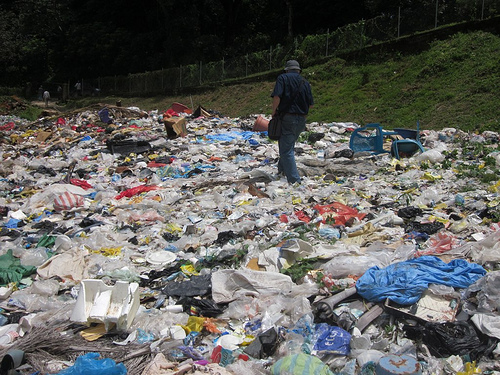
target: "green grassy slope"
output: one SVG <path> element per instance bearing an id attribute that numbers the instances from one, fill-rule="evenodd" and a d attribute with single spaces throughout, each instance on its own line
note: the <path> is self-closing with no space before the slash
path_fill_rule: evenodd
<path id="1" fill-rule="evenodd" d="M 500 130 L 500 36 L 480 31 L 464 34 L 457 34 L 446 40 L 433 42 L 427 50 L 419 53 L 402 55 L 397 53 L 387 56 L 375 56 L 370 60 L 365 57 L 362 62 L 344 60 L 335 58 L 319 65 L 304 67 L 303 74 L 311 83 L 316 103 L 309 116 L 308 121 L 329 122 L 355 122 L 361 125 L 371 122 L 379 122 L 386 128 L 402 127 L 414 128 L 418 119 L 423 129 L 440 129 L 446 127 L 455 127 L 467 131 Z M 253 114 L 271 114 L 270 95 L 274 82 L 268 80 L 259 82 L 221 85 L 201 93 L 164 97 L 145 98 L 119 98 L 115 97 L 86 98 L 68 103 L 68 110 L 98 101 L 112 104 L 121 99 L 124 106 L 136 106 L 145 110 L 166 110 L 175 100 L 195 108 L 201 104 L 204 108 L 216 110 L 229 117 L 243 117 Z"/>
<path id="2" fill-rule="evenodd" d="M 311 118 L 315 120 L 354 121 L 360 123 L 379 122 L 388 127 L 413 127 L 418 119 L 424 127 L 435 129 L 446 127 L 457 127 L 463 130 L 500 130 L 500 37 L 488 33 L 477 32 L 469 34 L 458 34 L 445 41 L 434 42 L 429 50 L 415 55 L 403 56 L 392 56 L 383 62 L 359 65 L 355 64 L 350 65 L 340 60 L 333 60 L 321 66 L 308 69 L 317 99 L 317 106 Z"/>

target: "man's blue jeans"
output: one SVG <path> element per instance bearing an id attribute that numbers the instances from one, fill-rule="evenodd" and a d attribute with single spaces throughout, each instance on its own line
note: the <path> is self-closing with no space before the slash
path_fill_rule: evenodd
<path id="1" fill-rule="evenodd" d="M 294 151 L 295 143 L 300 135 L 305 130 L 306 120 L 305 116 L 299 116 L 287 114 L 283 117 L 282 132 L 281 136 L 278 142 L 279 148 L 279 154 L 280 158 L 278 164 L 278 173 L 283 172 L 290 184 L 300 181 L 300 177 L 297 169 Z"/>

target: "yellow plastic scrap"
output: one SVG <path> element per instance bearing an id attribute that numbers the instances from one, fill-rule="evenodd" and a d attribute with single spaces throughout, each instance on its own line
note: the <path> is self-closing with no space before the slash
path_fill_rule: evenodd
<path id="1" fill-rule="evenodd" d="M 189 316 L 188 320 L 185 326 L 182 326 L 185 330 L 187 334 L 191 332 L 202 332 L 204 325 L 205 319 L 204 317 L 190 316 Z"/>
<path id="2" fill-rule="evenodd" d="M 500 203 L 500 198 L 496 198 L 487 203 L 487 205 L 490 209 L 491 208 L 498 206 Z"/>
<path id="3" fill-rule="evenodd" d="M 35 131 L 33 130 L 29 130 L 24 133 L 20 135 L 22 136 L 20 137 L 26 138 L 31 136 L 35 134 Z"/>
<path id="4" fill-rule="evenodd" d="M 434 209 L 437 210 L 442 210 L 447 208 L 448 207 L 446 203 L 442 202 L 443 203 L 439 203 L 434 206 Z"/>
<path id="5" fill-rule="evenodd" d="M 109 247 L 102 247 L 98 250 L 93 252 L 102 254 L 102 255 L 110 257 L 120 255 L 121 253 L 122 246 L 113 248 Z"/>
<path id="6" fill-rule="evenodd" d="M 138 242 L 142 245 L 148 245 L 151 241 L 151 237 L 147 236 L 145 237 Z"/>
<path id="7" fill-rule="evenodd" d="M 193 275 L 197 275 L 199 274 L 196 270 L 193 265 L 187 264 L 188 265 L 183 265 L 180 267 L 182 272 L 187 275 L 191 276 Z"/>
<path id="8" fill-rule="evenodd" d="M 245 335 L 241 344 L 239 345 L 243 346 L 247 346 L 251 344 L 255 339 L 255 336 L 251 335 Z"/>
<path id="9" fill-rule="evenodd" d="M 337 195 L 332 198 L 334 202 L 335 201 L 341 203 L 345 205 L 348 205 L 348 200 L 345 196 L 341 195 Z"/>
<path id="10" fill-rule="evenodd" d="M 471 362 L 473 363 L 467 362 L 465 365 L 465 371 L 461 372 L 457 372 L 457 375 L 466 375 L 481 374 L 482 372 L 482 370 L 481 369 L 476 367 L 476 361 Z"/>
<path id="11" fill-rule="evenodd" d="M 302 199 L 299 197 L 292 197 L 292 204 L 294 204 L 294 205 L 302 203 Z"/>
<path id="12" fill-rule="evenodd" d="M 365 199 L 369 199 L 373 197 L 371 195 L 358 190 L 357 192 L 356 190 L 356 195 L 357 195 L 362 198 Z"/>
<path id="13" fill-rule="evenodd" d="M 488 187 L 488 191 L 494 193 L 498 193 L 500 190 L 500 179 L 498 182 L 493 185 L 492 185 Z"/>
<path id="14" fill-rule="evenodd" d="M 239 202 L 238 201 L 237 206 L 249 205 L 252 204 L 252 201 L 248 200 L 244 200 Z"/>
<path id="15" fill-rule="evenodd" d="M 165 229 L 165 231 L 170 233 L 172 234 L 176 233 L 180 233 L 184 230 L 177 224 L 173 223 L 167 223 Z"/>
<path id="16" fill-rule="evenodd" d="M 27 198 L 33 195 L 38 192 L 38 190 L 30 189 L 28 190 L 24 190 L 21 192 L 17 194 L 19 196 L 23 198 Z"/>
<path id="17" fill-rule="evenodd" d="M 391 166 L 390 170 L 393 171 L 395 171 L 397 166 L 405 167 L 405 165 L 402 161 L 395 158 L 392 158 L 390 162 L 390 166 Z"/>
<path id="18" fill-rule="evenodd" d="M 434 221 L 443 223 L 444 224 L 450 223 L 449 222 L 449 220 L 444 218 L 439 217 L 434 215 L 430 215 L 429 217 L 429 221 L 435 222 Z"/>
<path id="19" fill-rule="evenodd" d="M 150 160 L 154 160 L 154 159 L 158 158 L 159 155 L 157 154 L 151 154 L 153 155 L 149 155 L 148 157 Z"/>
<path id="20" fill-rule="evenodd" d="M 142 202 L 144 198 L 145 197 L 140 196 L 136 196 L 132 198 L 131 199 L 129 203 L 130 204 L 138 204 Z"/>
<path id="21" fill-rule="evenodd" d="M 434 175 L 428 172 L 426 172 L 422 177 L 422 179 L 425 179 L 429 181 L 435 181 L 443 178 L 442 177 L 441 175 Z"/>
<path id="22" fill-rule="evenodd" d="M 87 341 L 94 341 L 107 334 L 106 327 L 105 329 L 105 324 L 101 323 L 96 326 L 88 328 L 80 332 L 81 337 L 82 337 Z"/>

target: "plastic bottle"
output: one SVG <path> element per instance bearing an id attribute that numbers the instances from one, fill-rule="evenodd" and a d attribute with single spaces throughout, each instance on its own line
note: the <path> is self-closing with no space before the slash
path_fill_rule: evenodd
<path id="1" fill-rule="evenodd" d="M 5 346 L 11 344 L 15 339 L 19 337 L 19 333 L 18 333 L 15 331 L 10 331 L 4 334 L 5 335 L 0 336 L 0 346 Z"/>

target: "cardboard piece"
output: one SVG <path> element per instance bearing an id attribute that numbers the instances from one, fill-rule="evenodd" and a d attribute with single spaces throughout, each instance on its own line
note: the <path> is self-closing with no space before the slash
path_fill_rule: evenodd
<path id="1" fill-rule="evenodd" d="M 48 131 L 39 131 L 36 138 L 36 142 L 41 143 L 41 142 L 45 142 L 52 134 L 52 132 Z"/>
<path id="2" fill-rule="evenodd" d="M 175 136 L 183 137 L 187 136 L 187 126 L 186 128 L 187 121 L 185 118 L 175 117 L 170 117 L 172 118 L 167 118 L 163 120 L 164 122 L 168 137 L 170 138 L 177 137 Z"/>

